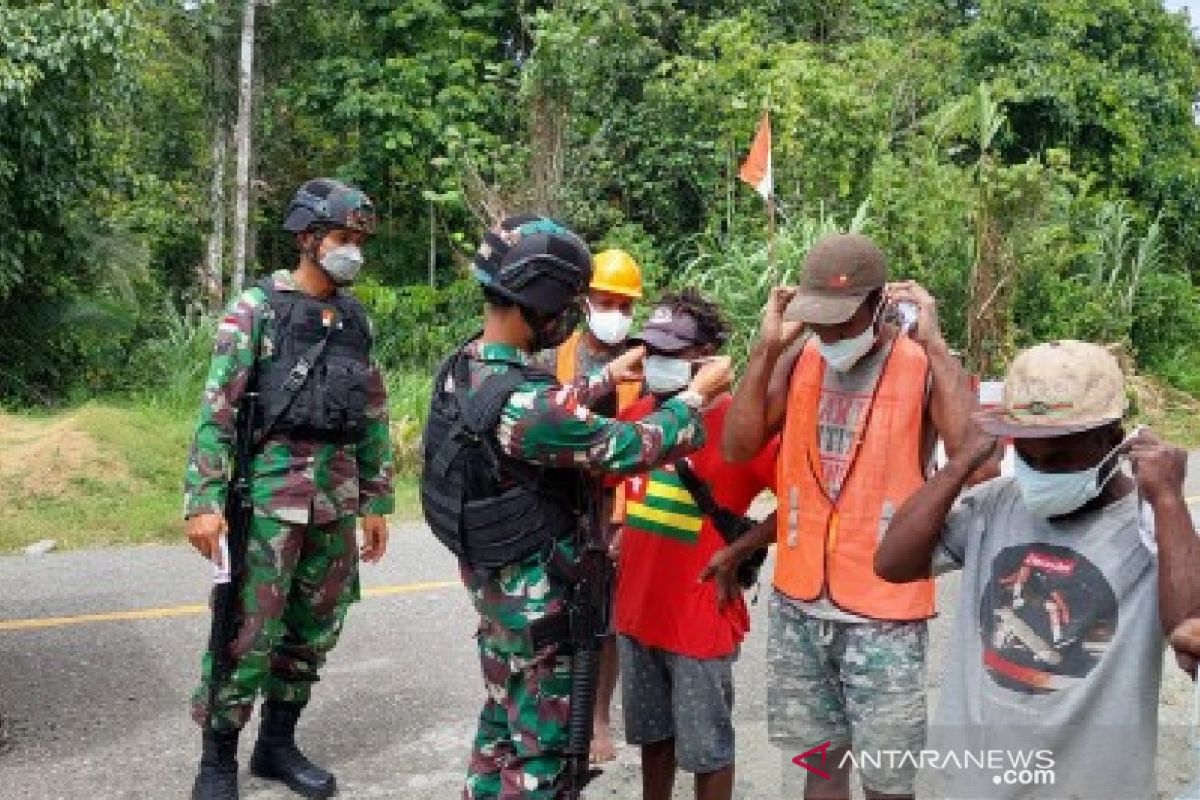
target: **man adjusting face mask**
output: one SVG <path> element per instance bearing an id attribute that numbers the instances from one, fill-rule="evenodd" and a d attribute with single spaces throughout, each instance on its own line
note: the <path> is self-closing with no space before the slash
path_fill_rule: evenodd
<path id="1" fill-rule="evenodd" d="M 724 333 L 713 334 L 702 330 L 699 321 L 690 314 L 666 305 L 659 305 L 652 312 L 646 324 L 632 340 L 636 343 L 645 345 L 650 353 L 644 361 L 645 384 L 651 393 L 660 397 L 670 396 L 684 389 L 690 382 L 697 366 L 708 357 L 716 353 L 725 341 Z"/>
<path id="2" fill-rule="evenodd" d="M 784 313 L 785 320 L 804 322 L 814 333 L 819 351 L 826 364 L 837 373 L 850 372 L 875 345 L 878 338 L 878 317 L 883 305 L 882 293 L 887 280 L 887 269 L 885 256 L 869 238 L 855 234 L 829 236 L 811 249 L 805 260 L 804 268 L 796 294 Z"/>
<path id="3" fill-rule="evenodd" d="M 1014 478 L 1025 506 L 1036 516 L 1050 520 L 1075 513 L 1102 495 L 1110 482 L 1120 474 L 1119 462 L 1130 438 L 1121 439 L 1119 424 L 1126 407 L 1123 377 L 1114 357 L 1102 348 L 1081 342 L 1063 341 L 1036 346 L 1016 357 L 1006 377 L 1002 407 L 978 416 L 986 432 L 1016 440 Z"/>

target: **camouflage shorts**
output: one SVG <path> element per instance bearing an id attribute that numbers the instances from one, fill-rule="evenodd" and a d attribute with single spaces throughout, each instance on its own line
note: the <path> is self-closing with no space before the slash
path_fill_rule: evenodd
<path id="1" fill-rule="evenodd" d="M 830 741 L 832 749 L 853 745 L 855 753 L 872 755 L 882 751 L 913 751 L 914 759 L 860 758 L 863 786 L 884 794 L 912 794 L 916 776 L 916 752 L 923 748 L 926 738 L 926 623 L 844 622 L 819 619 L 808 614 L 796 604 L 774 592 L 769 605 L 768 655 L 768 729 L 771 740 L 785 751 L 785 789 L 791 781 L 802 785 L 808 773 L 790 762 L 794 756 Z"/>

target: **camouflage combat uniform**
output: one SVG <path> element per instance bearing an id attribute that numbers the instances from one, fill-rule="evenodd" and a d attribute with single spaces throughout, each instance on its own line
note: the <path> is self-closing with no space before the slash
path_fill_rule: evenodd
<path id="1" fill-rule="evenodd" d="M 219 690 L 219 708 L 213 709 L 214 729 L 242 728 L 260 691 L 267 699 L 305 703 L 327 653 L 336 644 L 348 606 L 360 598 L 355 516 L 387 514 L 393 512 L 392 463 L 386 392 L 378 365 L 372 364 L 367 409 L 368 427 L 358 444 L 344 445 L 270 437 L 253 461 L 252 495 L 255 514 L 246 553 L 246 579 L 241 591 L 242 621 L 232 648 L 237 664 L 230 678 Z M 265 291 L 255 286 L 234 301 L 220 323 L 185 479 L 185 516 L 223 512 L 232 456 L 235 411 L 249 380 L 256 342 L 260 343 L 259 363 L 260 375 L 272 358 L 273 323 Z M 207 652 L 203 658 L 201 684 L 192 696 L 193 717 L 201 726 L 207 721 L 211 659 Z M 271 276 L 277 291 L 299 291 L 290 272 L 280 271 Z"/>
<path id="2" fill-rule="evenodd" d="M 530 622 L 563 609 L 568 588 L 541 554 L 491 573 L 462 567 L 462 578 L 481 617 L 477 639 L 488 698 L 481 712 L 463 797 L 469 800 L 550 800 L 559 796 L 558 777 L 563 768 L 571 685 L 570 658 L 559 655 L 553 647 L 534 653 L 524 635 Z M 497 432 L 499 445 L 508 455 L 545 466 L 588 469 L 609 473 L 636 473 L 700 446 L 704 435 L 696 413 L 678 399 L 667 401 L 659 410 L 636 423 L 621 423 L 590 413 L 589 405 L 613 392 L 613 382 L 603 368 L 564 388 L 551 381 L 523 383 L 510 397 L 502 413 Z M 471 345 L 471 392 L 477 389 L 488 375 L 528 363 L 525 354 L 504 344 Z M 561 541 L 556 556 L 574 560 L 574 542 Z"/>

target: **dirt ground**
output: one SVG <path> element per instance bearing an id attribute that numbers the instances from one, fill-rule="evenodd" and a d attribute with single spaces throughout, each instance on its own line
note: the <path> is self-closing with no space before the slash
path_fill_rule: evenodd
<path id="1" fill-rule="evenodd" d="M 769 798 L 782 798 L 781 777 L 784 769 L 795 769 L 767 739 L 765 716 L 765 671 L 762 663 L 765 649 L 766 616 L 764 596 L 753 609 L 754 629 L 744 646 L 736 672 L 738 773 L 735 797 L 741 800 L 765 800 Z M 1192 752 L 1193 685 L 1169 655 L 1165 661 L 1160 706 L 1160 730 L 1158 755 L 1159 799 L 1170 800 L 1193 779 L 1194 772 Z M 939 579 L 939 606 L 944 615 L 931 622 L 929 660 L 929 705 L 931 713 L 936 707 L 950 629 L 948 613 L 954 608 L 958 589 L 958 576 L 950 575 Z M 587 798 L 626 799 L 640 797 L 640 776 L 636 749 L 627 746 L 620 749 L 617 763 L 610 766 L 588 791 Z M 693 797 L 690 777 L 680 774 L 674 795 L 679 800 Z M 861 789 L 856 778 L 854 782 L 854 798 L 862 798 Z M 1068 797 L 1073 795 L 1056 792 L 1045 794 L 1046 798 Z M 918 797 L 931 798 L 932 794 L 919 792 Z"/>
<path id="2" fill-rule="evenodd" d="M 0 501 L 6 505 L 13 502 L 60 497 L 72 491 L 75 482 L 81 478 L 104 483 L 116 484 L 129 481 L 128 467 L 118 458 L 105 452 L 91 436 L 81 429 L 75 414 L 70 414 L 51 420 L 0 413 Z"/>

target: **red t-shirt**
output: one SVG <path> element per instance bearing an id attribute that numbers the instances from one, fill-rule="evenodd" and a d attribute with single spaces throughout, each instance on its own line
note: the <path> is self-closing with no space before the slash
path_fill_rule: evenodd
<path id="1" fill-rule="evenodd" d="M 744 600 L 740 596 L 723 610 L 719 610 L 716 582 L 697 580 L 701 572 L 725 542 L 707 518 L 703 516 L 675 472 L 673 464 L 625 480 L 626 520 L 620 546 L 616 606 L 616 630 L 648 646 L 696 658 L 717 658 L 733 653 L 749 629 L 749 617 Z M 736 513 L 744 513 L 763 488 L 774 488 L 778 438 L 773 439 L 750 463 L 732 464 L 721 458 L 720 447 L 724 423 L 732 398 L 725 394 L 704 413 L 706 446 L 687 457 L 695 473 L 712 488 L 716 503 Z M 624 411 L 621 419 L 636 420 L 653 410 L 653 397 L 644 397 Z"/>

